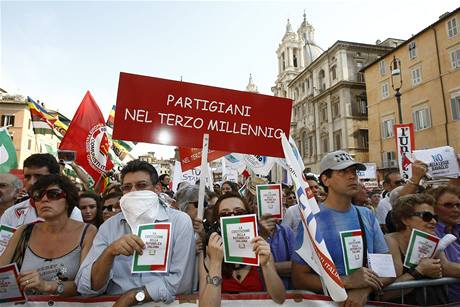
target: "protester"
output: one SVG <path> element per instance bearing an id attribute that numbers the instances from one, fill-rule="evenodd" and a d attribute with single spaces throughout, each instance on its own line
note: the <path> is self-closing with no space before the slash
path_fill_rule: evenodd
<path id="1" fill-rule="evenodd" d="M 167 174 L 163 174 L 159 176 L 159 181 L 161 185 L 161 190 L 164 194 L 165 193 L 169 191 L 170 191 L 170 187 L 169 187 L 171 180 L 170 181 L 170 176 Z"/>
<path id="2" fill-rule="evenodd" d="M 280 276 L 286 289 L 292 289 L 291 280 L 291 269 L 292 265 L 291 258 L 294 251 L 295 241 L 295 236 L 293 232 L 289 227 L 279 224 L 277 218 L 274 218 L 269 214 L 259 217 L 260 232 L 261 236 L 269 243 L 271 252 L 275 263 L 276 270 Z"/>
<path id="3" fill-rule="evenodd" d="M 369 196 L 370 198 L 370 204 L 374 209 L 374 213 L 380 201 L 381 197 L 380 192 L 376 191 L 372 191 Z"/>
<path id="4" fill-rule="evenodd" d="M 146 161 L 134 160 L 127 163 L 121 172 L 122 190 L 124 195 L 120 202 L 123 211 L 109 219 L 102 224 L 94 240 L 93 246 L 81 266 L 76 279 L 79 293 L 86 295 L 95 295 L 105 293 L 109 295 L 121 295 L 115 306 L 139 304 L 150 301 L 170 303 L 174 301 L 175 295 L 191 291 L 193 275 L 193 264 L 195 259 L 194 250 L 193 226 L 190 218 L 184 213 L 167 207 L 161 203 L 154 192 L 158 182 L 158 176 L 154 167 Z M 132 257 L 135 251 L 141 254 L 145 246 L 144 242 L 134 233 L 130 226 L 130 221 L 142 218 L 147 215 L 152 222 L 171 223 L 171 243 L 169 257 L 168 273 L 158 273 L 152 272 L 131 274 Z"/>
<path id="5" fill-rule="evenodd" d="M 287 209 L 297 204 L 297 201 L 295 192 L 291 190 L 287 190 L 289 191 L 286 191 L 285 196 L 286 201 L 285 204 L 285 208 Z"/>
<path id="6" fill-rule="evenodd" d="M 219 232 L 213 231 L 209 236 L 209 242 L 205 251 L 206 258 L 200 257 L 200 277 L 199 306 L 212 307 L 221 305 L 221 293 L 226 293 L 263 291 L 265 286 L 268 293 L 273 300 L 278 304 L 282 304 L 285 299 L 285 289 L 281 280 L 276 271 L 268 243 L 261 237 L 256 237 L 253 241 L 253 249 L 259 257 L 260 264 L 260 268 L 253 266 L 242 266 L 223 262 L 223 254 L 222 239 Z M 214 218 L 217 224 L 220 217 L 226 216 L 241 215 L 249 213 L 250 208 L 244 199 L 238 194 L 233 194 L 227 193 L 220 197 L 214 208 Z"/>
<path id="7" fill-rule="evenodd" d="M 120 205 L 119 201 L 123 194 L 120 192 L 112 192 L 108 194 L 107 194 L 103 197 L 102 204 L 102 208 L 103 220 L 104 222 L 113 216 L 121 211 Z"/>
<path id="8" fill-rule="evenodd" d="M 292 206 L 286 210 L 282 223 L 282 225 L 289 227 L 293 232 L 295 234 L 297 234 L 298 228 L 300 224 L 301 220 L 299 208 L 299 204 L 295 204 L 297 205 Z M 307 175 L 306 180 L 310 188 L 310 189 L 316 200 L 319 204 L 321 202 L 319 198 L 319 186 L 316 177 L 311 175 Z"/>
<path id="9" fill-rule="evenodd" d="M 432 234 L 435 234 L 437 216 L 435 215 L 433 206 L 435 201 L 432 196 L 425 194 L 414 194 L 401 197 L 392 210 L 392 218 L 397 231 L 386 235 L 385 238 L 392 254 L 397 276 L 396 282 L 421 279 L 426 278 L 440 278 L 444 276 L 456 277 L 460 276 L 460 264 L 451 262 L 446 257 L 443 251 L 440 255 L 439 259 L 427 258 L 423 258 L 414 269 L 409 269 L 403 265 L 406 255 L 412 230 L 415 229 Z M 425 302 L 422 288 L 410 289 L 405 289 L 404 294 L 404 304 L 429 305 L 433 305 L 444 304 L 448 302 L 447 294 L 444 286 L 431 286 L 426 288 L 427 294 L 427 301 Z M 399 290 L 393 293 L 389 293 L 384 296 L 385 299 L 392 298 L 398 298 L 401 294 Z"/>
<path id="10" fill-rule="evenodd" d="M 361 206 L 365 207 L 369 209 L 374 213 L 374 209 L 371 204 L 371 202 L 368 196 L 368 192 L 366 188 L 363 183 L 359 183 L 359 190 L 357 194 L 352 198 L 352 203 L 357 206 Z"/>
<path id="11" fill-rule="evenodd" d="M 385 175 L 383 184 L 384 192 L 375 212 L 376 217 L 382 229 L 386 233 L 387 231 L 386 226 L 385 219 L 388 213 L 391 209 L 391 205 L 389 201 L 389 193 L 395 188 L 404 184 L 405 182 L 398 171 L 392 171 Z"/>
<path id="12" fill-rule="evenodd" d="M 223 195 L 230 192 L 237 193 L 238 191 L 238 185 L 235 183 L 231 181 L 225 181 L 222 185 L 220 190 L 222 195 Z"/>
<path id="13" fill-rule="evenodd" d="M 327 199 L 319 205 L 321 211 L 315 215 L 316 224 L 324 239 L 325 243 L 344 285 L 348 295 L 345 306 L 358 305 L 365 305 L 372 290 L 380 291 L 387 284 L 392 280 L 380 278 L 372 271 L 366 267 L 368 253 L 388 253 L 388 249 L 377 221 L 368 208 L 355 206 L 350 202 L 359 190 L 357 171 L 366 169 L 365 165 L 357 162 L 346 152 L 340 150 L 326 154 L 320 162 L 320 182 L 328 194 Z M 349 275 L 346 275 L 344 253 L 342 248 L 340 232 L 345 231 L 352 231 L 360 228 L 364 234 L 362 246 L 358 246 L 363 252 L 362 266 Z M 292 279 L 295 288 L 308 290 L 316 292 L 321 292 L 323 288 L 319 277 L 298 254 L 294 253 L 292 260 Z M 303 240 L 303 227 L 299 227 L 297 237 L 298 245 L 296 249 L 300 248 Z"/>
<path id="14" fill-rule="evenodd" d="M 5 173 L 7 174 L 0 174 L 0 216 L 2 216 L 6 209 L 7 209 L 14 205 L 16 199 L 19 193 L 22 188 L 22 183 L 17 176 L 11 174 Z"/>
<path id="15" fill-rule="evenodd" d="M 447 186 L 441 186 L 429 192 L 435 199 L 435 205 L 434 210 L 439 219 L 435 229 L 436 235 L 441 238 L 448 234 L 452 234 L 459 238 L 460 236 L 460 187 L 449 185 Z M 460 263 L 460 241 L 458 240 L 449 245 L 444 251 L 447 258 L 450 262 Z M 449 302 L 456 302 L 460 301 L 460 284 L 449 285 Z"/>
<path id="16" fill-rule="evenodd" d="M 389 194 L 388 199 L 389 197 L 389 202 L 392 208 L 398 203 L 401 196 L 401 193 L 405 187 L 403 186 L 399 186 L 392 190 Z M 387 233 L 392 233 L 397 231 L 393 221 L 392 214 L 392 210 L 390 210 L 387 214 L 385 221 L 386 229 Z"/>
<path id="17" fill-rule="evenodd" d="M 203 248 L 203 242 L 205 239 L 205 230 L 204 225 L 202 219 L 197 216 L 198 208 L 199 190 L 199 186 L 188 186 L 177 191 L 176 196 L 176 203 L 180 210 L 188 214 L 192 221 L 195 234 L 195 253 L 198 255 Z M 204 209 L 206 211 L 208 199 L 206 194 L 204 200 Z"/>
<path id="18" fill-rule="evenodd" d="M 220 195 L 218 193 L 214 192 L 209 192 L 208 194 L 207 192 L 208 200 L 208 205 L 205 209 L 204 214 L 204 219 L 211 223 L 213 222 L 212 217 L 213 219 L 213 213 L 212 215 L 213 208 L 217 201 Z"/>
<path id="19" fill-rule="evenodd" d="M 9 263 L 16 263 L 20 272 L 18 280 L 20 287 L 30 294 L 42 294 L 66 296 L 75 296 L 77 292 L 74 280 L 79 267 L 89 250 L 97 230 L 94 226 L 70 219 L 70 214 L 78 203 L 78 191 L 71 181 L 65 176 L 53 174 L 41 176 L 35 184 L 30 188 L 31 200 L 39 215 L 43 219 L 43 223 L 33 223 L 22 226 L 17 229 L 0 259 L 0 267 Z"/>
<path id="20" fill-rule="evenodd" d="M 59 174 L 60 168 L 58 163 L 52 154 L 33 154 L 24 160 L 23 166 L 24 178 L 24 188 L 28 191 L 35 182 L 42 176 L 50 174 Z M 0 224 L 10 226 L 16 228 L 24 224 L 28 224 L 37 220 L 37 212 L 31 205 L 29 199 L 28 199 L 7 209 L 1 217 Z M 71 214 L 70 218 L 79 221 L 83 221 L 80 210 L 75 206 Z"/>
<path id="21" fill-rule="evenodd" d="M 84 192 L 80 194 L 78 206 L 82 213 L 84 223 L 85 222 L 93 225 L 98 228 L 103 223 L 101 203 L 101 200 L 99 195 L 93 192 Z"/>

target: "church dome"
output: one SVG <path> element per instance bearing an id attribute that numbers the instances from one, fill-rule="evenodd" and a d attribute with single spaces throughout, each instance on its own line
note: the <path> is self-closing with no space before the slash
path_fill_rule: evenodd
<path id="1" fill-rule="evenodd" d="M 310 64 L 321 55 L 324 51 L 324 50 L 315 43 L 310 41 L 306 41 L 304 47 L 305 66 L 307 66 Z"/>

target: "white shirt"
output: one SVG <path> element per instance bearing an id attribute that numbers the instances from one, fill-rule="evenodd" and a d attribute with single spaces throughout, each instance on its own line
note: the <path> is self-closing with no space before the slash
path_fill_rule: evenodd
<path id="1" fill-rule="evenodd" d="M 377 206 L 375 214 L 379 224 L 386 224 L 385 220 L 388 213 L 388 212 L 392 210 L 392 208 L 391 204 L 389 200 L 389 193 L 388 192 L 386 197 L 381 199 L 379 202 L 378 206 Z"/>
<path id="2" fill-rule="evenodd" d="M 12 227 L 17 228 L 22 225 L 31 223 L 40 220 L 37 215 L 34 207 L 30 203 L 29 199 L 17 204 L 5 210 L 0 220 L 0 224 L 5 225 Z M 70 217 L 72 219 L 83 222 L 81 211 L 75 206 Z"/>
<path id="3" fill-rule="evenodd" d="M 291 228 L 295 235 L 297 235 L 297 229 L 301 220 L 299 209 L 298 207 L 299 205 L 298 204 L 292 206 L 287 209 L 284 216 L 281 224 L 290 228 Z"/>

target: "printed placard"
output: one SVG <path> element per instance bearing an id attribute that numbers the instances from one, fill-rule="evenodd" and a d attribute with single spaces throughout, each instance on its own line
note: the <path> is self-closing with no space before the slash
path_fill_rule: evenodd
<path id="1" fill-rule="evenodd" d="M 24 292 L 20 289 L 18 281 L 18 271 L 16 263 L 12 263 L 2 267 L 0 267 L 0 303 L 9 302 L 22 302 L 26 301 L 26 296 Z"/>
<path id="2" fill-rule="evenodd" d="M 256 190 L 259 218 L 266 214 L 270 214 L 276 218 L 283 218 L 281 184 L 265 184 L 256 186 Z"/>
<path id="3" fill-rule="evenodd" d="M 343 258 L 345 267 L 346 275 L 349 275 L 355 271 L 363 266 L 363 243 L 362 232 L 359 228 L 358 230 L 343 231 L 339 233 L 340 235 L 343 254 Z"/>
<path id="4" fill-rule="evenodd" d="M 386 277 L 396 277 L 396 273 L 392 256 L 391 254 L 375 254 L 369 253 L 368 256 L 368 267 L 375 272 L 378 276 L 383 278 Z"/>
<path id="5" fill-rule="evenodd" d="M 428 165 L 428 175 L 434 178 L 439 178 L 443 177 L 456 178 L 460 175 L 459 166 L 457 161 L 457 157 L 453 148 L 449 146 L 440 147 L 423 150 L 417 150 L 413 152 L 414 158 L 423 162 Z"/>
<path id="6" fill-rule="evenodd" d="M 259 261 L 258 257 L 253 250 L 253 245 L 251 242 L 257 235 L 257 219 L 255 214 L 251 214 L 249 215 L 242 215 L 238 216 L 222 217 L 220 221 L 221 222 L 222 236 L 224 247 L 224 261 L 228 263 L 236 263 L 257 266 L 259 265 Z"/>
<path id="7" fill-rule="evenodd" d="M 13 235 L 16 230 L 16 228 L 11 227 L 4 225 L 0 225 L 0 255 L 2 255 L 9 241 Z"/>
<path id="8" fill-rule="evenodd" d="M 410 238 L 404 261 L 404 266 L 408 268 L 415 268 L 422 258 L 431 258 L 435 251 L 439 243 L 440 239 L 436 236 L 430 234 L 413 228 Z"/>
<path id="9" fill-rule="evenodd" d="M 145 243 L 146 247 L 141 255 L 136 252 L 134 253 L 132 267 L 132 273 L 155 272 L 168 272 L 169 252 L 171 237 L 171 223 L 155 223 L 153 224 L 144 224 L 138 226 L 137 234 L 142 240 Z"/>

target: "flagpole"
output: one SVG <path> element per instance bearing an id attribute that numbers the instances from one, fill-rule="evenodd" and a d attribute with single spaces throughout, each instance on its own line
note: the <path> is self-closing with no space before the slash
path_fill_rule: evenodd
<path id="1" fill-rule="evenodd" d="M 203 144 L 202 148 L 201 165 L 200 182 L 199 189 L 198 210 L 197 217 L 201 219 L 203 219 L 204 207 L 204 202 L 206 179 L 208 172 L 207 168 L 208 164 L 207 160 L 208 152 L 209 138 L 209 134 L 204 134 L 203 137 Z"/>

